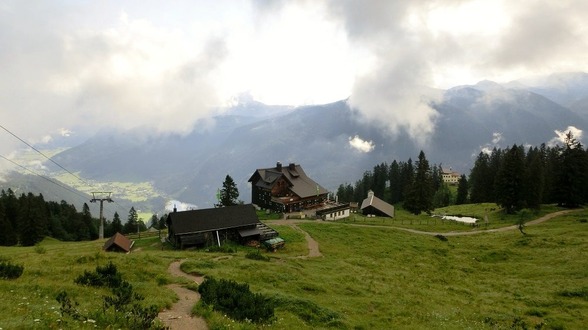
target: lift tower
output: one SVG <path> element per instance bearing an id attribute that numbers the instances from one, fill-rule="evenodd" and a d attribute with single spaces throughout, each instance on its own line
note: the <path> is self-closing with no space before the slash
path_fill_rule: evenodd
<path id="1" fill-rule="evenodd" d="M 110 203 L 114 201 L 111 198 L 111 196 L 112 192 L 92 192 L 92 194 L 93 198 L 89 201 L 93 203 L 99 201 L 100 203 L 100 222 L 99 235 L 99 239 L 103 239 L 104 237 L 104 228 L 103 207 L 103 202 L 106 201 Z"/>

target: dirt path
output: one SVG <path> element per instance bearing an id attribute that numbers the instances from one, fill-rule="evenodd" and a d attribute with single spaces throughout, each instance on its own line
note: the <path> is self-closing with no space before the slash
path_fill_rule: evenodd
<path id="1" fill-rule="evenodd" d="M 392 228 L 409 232 L 411 233 L 427 235 L 459 236 L 476 235 L 476 234 L 498 232 L 502 232 L 512 230 L 518 230 L 518 225 L 515 225 L 492 229 L 482 230 L 469 231 L 465 232 L 431 232 L 416 230 L 408 228 L 389 226 L 366 225 L 358 224 L 348 224 L 354 226 L 368 227 L 387 228 Z M 562 210 L 545 215 L 539 218 L 525 223 L 525 226 L 534 225 L 547 221 L 555 217 L 563 215 L 577 210 Z"/>
<path id="2" fill-rule="evenodd" d="M 312 238 L 308 233 L 300 228 L 294 224 L 289 224 L 290 227 L 304 234 L 306 239 L 309 252 L 307 256 L 302 256 L 302 258 L 306 258 L 307 257 L 311 258 L 316 257 L 321 257 L 322 255 L 319 249 L 319 245 L 317 241 Z"/>
<path id="3" fill-rule="evenodd" d="M 400 230 L 416 234 L 429 235 L 459 236 L 474 235 L 483 233 L 502 232 L 512 230 L 518 230 L 518 225 L 508 226 L 494 229 L 452 232 L 434 232 L 422 231 L 403 227 L 389 226 L 375 225 L 361 224 L 339 223 L 332 221 L 327 221 L 305 220 L 296 219 L 294 220 L 278 220 L 271 222 L 280 225 L 286 225 L 304 232 L 304 231 L 296 226 L 297 223 L 301 223 L 308 222 L 326 224 L 333 224 L 359 227 L 378 228 L 382 228 Z M 549 220 L 555 217 L 563 215 L 578 210 L 562 210 L 545 215 L 539 218 L 525 223 L 525 226 L 535 225 Z M 309 243 L 309 250 L 310 248 L 310 241 Z"/>
<path id="4" fill-rule="evenodd" d="M 206 322 L 201 318 L 191 316 L 191 310 L 194 305 L 200 298 L 200 293 L 185 288 L 178 284 L 171 284 L 167 286 L 178 295 L 179 299 L 172 307 L 171 309 L 160 312 L 158 316 L 166 326 L 172 329 L 208 329 Z M 202 276 L 196 276 L 184 273 L 180 268 L 181 261 L 174 261 L 169 265 L 168 272 L 172 275 L 178 277 L 182 277 L 200 284 L 205 280 Z"/>

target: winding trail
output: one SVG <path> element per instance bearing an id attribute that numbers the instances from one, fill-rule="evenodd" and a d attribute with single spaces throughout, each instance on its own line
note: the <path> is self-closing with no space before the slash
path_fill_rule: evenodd
<path id="1" fill-rule="evenodd" d="M 290 227 L 304 234 L 307 242 L 308 249 L 309 251 L 307 256 L 303 256 L 297 257 L 302 259 L 307 258 L 322 257 L 322 255 L 319 248 L 319 243 L 315 240 L 305 231 L 300 228 L 294 224 L 288 224 Z"/>
<path id="2" fill-rule="evenodd" d="M 162 311 L 158 315 L 159 319 L 168 327 L 171 329 L 189 329 L 205 330 L 209 329 L 204 319 L 197 317 L 191 317 L 191 308 L 197 303 L 200 298 L 200 294 L 184 287 L 179 284 L 169 284 L 167 287 L 174 291 L 178 295 L 179 299 L 172 307 L 171 309 Z M 200 284 L 204 281 L 204 277 L 184 273 L 180 268 L 182 261 L 173 261 L 168 268 L 168 272 L 172 275 L 178 277 L 182 277 L 194 282 Z"/>
<path id="3" fill-rule="evenodd" d="M 305 237 L 308 243 L 309 252 L 308 257 L 315 257 L 322 256 L 319 250 L 319 244 L 306 232 L 297 226 L 296 224 L 303 223 L 314 223 L 351 226 L 358 227 L 378 228 L 400 230 L 416 234 L 433 236 L 437 235 L 450 236 L 460 236 L 475 235 L 484 233 L 501 232 L 518 229 L 518 225 L 509 226 L 493 229 L 487 229 L 467 231 L 451 232 L 431 232 L 418 230 L 402 227 L 362 224 L 338 223 L 335 221 L 323 221 L 296 219 L 282 219 L 278 220 L 272 220 L 271 223 L 279 225 L 285 225 L 305 234 Z M 578 209 L 573 209 L 569 210 L 563 210 L 547 214 L 537 219 L 525 223 L 525 226 L 540 224 L 541 223 L 562 215 L 573 212 L 578 211 Z"/>
<path id="4" fill-rule="evenodd" d="M 453 236 L 460 236 L 475 235 L 484 233 L 501 232 L 513 230 L 518 230 L 518 225 L 514 225 L 492 229 L 485 229 L 469 231 L 451 232 L 432 232 L 416 230 L 408 228 L 399 227 L 391 226 L 367 225 L 361 224 L 347 224 L 351 226 L 366 227 L 387 228 L 391 228 L 408 232 L 418 234 L 436 236 L 434 235 Z M 525 223 L 525 226 L 540 224 L 541 223 L 562 215 L 573 212 L 578 210 L 564 210 L 551 213 L 545 215 L 539 218 Z"/>

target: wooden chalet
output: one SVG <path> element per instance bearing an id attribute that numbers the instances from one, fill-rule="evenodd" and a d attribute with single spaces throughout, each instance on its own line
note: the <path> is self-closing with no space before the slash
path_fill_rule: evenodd
<path id="1" fill-rule="evenodd" d="M 266 226 L 259 221 L 254 206 L 250 204 L 217 208 L 183 211 L 175 211 L 169 214 L 166 221 L 168 228 L 168 241 L 172 243 L 174 247 L 182 249 L 192 246 L 207 246 L 216 245 L 220 246 L 222 242 L 229 240 L 244 243 L 251 240 L 261 241 L 277 237 L 278 233 L 274 230 Z"/>
<path id="2" fill-rule="evenodd" d="M 368 193 L 368 197 L 365 199 L 363 201 L 360 208 L 364 215 L 374 215 L 388 217 L 394 217 L 394 206 L 380 199 L 374 195 L 373 191 L 370 190 Z"/>
<path id="3" fill-rule="evenodd" d="M 134 242 L 129 239 L 125 236 L 117 232 L 116 234 L 106 241 L 103 247 L 103 251 L 114 252 L 118 252 L 129 253 L 131 250 Z"/>
<path id="4" fill-rule="evenodd" d="M 283 166 L 279 161 L 276 167 L 256 170 L 248 181 L 252 183 L 252 203 L 257 205 L 262 208 L 285 213 L 296 212 L 322 205 L 327 198 L 328 191 L 310 178 L 306 174 L 300 165 L 291 163 L 287 166 Z"/>

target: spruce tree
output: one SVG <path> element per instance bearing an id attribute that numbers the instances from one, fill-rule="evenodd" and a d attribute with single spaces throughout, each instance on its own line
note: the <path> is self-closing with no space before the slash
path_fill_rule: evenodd
<path id="1" fill-rule="evenodd" d="M 123 231 L 123 227 L 119 214 L 116 212 L 115 211 L 113 218 L 111 226 L 111 228 L 113 235 L 117 233 L 122 233 Z"/>
<path id="2" fill-rule="evenodd" d="M 557 201 L 560 206 L 573 207 L 577 207 L 585 202 L 586 192 L 586 186 L 588 183 L 588 155 L 583 149 L 582 145 L 575 139 L 570 131 L 566 135 L 564 148 L 560 155 L 559 168 L 557 179 Z"/>
<path id="3" fill-rule="evenodd" d="M 524 185 L 525 179 L 525 175 L 524 150 L 522 146 L 513 145 L 504 155 L 503 161 L 497 176 L 496 185 L 496 191 L 497 195 L 496 202 L 505 209 L 506 213 L 511 214 L 523 208 L 524 204 L 525 189 Z"/>
<path id="4" fill-rule="evenodd" d="M 239 192 L 235 182 L 230 175 L 226 175 L 225 179 L 223 183 L 223 186 L 220 192 L 220 201 L 221 206 L 231 206 L 237 204 L 237 200 L 239 196 Z"/>
<path id="5" fill-rule="evenodd" d="M 389 198 L 388 203 L 394 204 L 400 202 L 402 194 L 401 189 L 402 189 L 401 184 L 401 176 L 400 167 L 397 161 L 395 159 L 389 167 Z"/>
<path id="6" fill-rule="evenodd" d="M 412 213 L 417 215 L 423 212 L 429 213 L 433 208 L 433 197 L 432 182 L 429 164 L 422 150 L 419 155 L 418 160 L 416 163 L 416 169 L 413 182 L 408 189 L 408 192 L 404 202 L 404 207 Z"/>
<path id="7" fill-rule="evenodd" d="M 467 203 L 468 191 L 468 182 L 466 177 L 465 174 L 462 174 L 458 182 L 457 194 L 455 203 L 458 205 L 465 204 Z"/>

